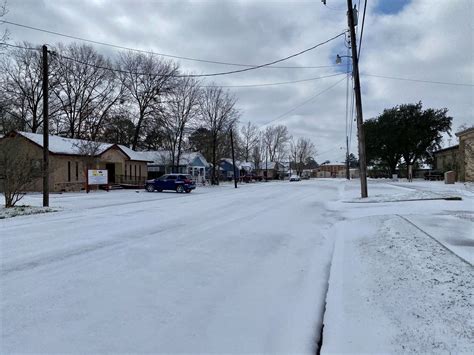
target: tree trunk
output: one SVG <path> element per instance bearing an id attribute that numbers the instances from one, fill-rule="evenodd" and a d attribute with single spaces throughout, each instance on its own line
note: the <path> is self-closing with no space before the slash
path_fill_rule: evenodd
<path id="1" fill-rule="evenodd" d="M 132 144 L 132 150 L 136 150 L 138 143 L 139 135 L 141 127 L 142 122 L 144 118 L 144 112 L 140 111 L 139 119 L 137 123 Z"/>
<path id="2" fill-rule="evenodd" d="M 182 136 L 180 135 L 177 146 L 176 163 L 178 169 L 179 167 L 181 155 L 181 150 Z M 185 173 L 187 173 L 186 171 Z"/>
<path id="3" fill-rule="evenodd" d="M 217 155 L 216 157 L 217 141 L 215 134 L 213 137 L 213 142 L 212 146 L 213 152 L 213 164 L 212 171 L 211 184 L 214 185 L 218 185 L 218 179 L 216 179 L 216 165 Z"/>

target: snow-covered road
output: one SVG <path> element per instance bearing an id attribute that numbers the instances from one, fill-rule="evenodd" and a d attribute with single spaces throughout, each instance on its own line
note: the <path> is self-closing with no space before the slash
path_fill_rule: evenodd
<path id="1" fill-rule="evenodd" d="M 236 190 L 229 187 L 199 189 L 191 194 L 153 193 L 126 191 L 90 194 L 66 194 L 52 198 L 53 204 L 65 208 L 59 213 L 14 218 L 0 221 L 1 343 L 1 353 L 22 352 L 110 352 L 233 352 L 238 353 L 261 352 L 314 352 L 318 338 L 333 242 L 326 229 L 338 215 L 325 209 L 325 201 L 338 199 L 341 185 L 330 181 L 309 181 L 298 183 L 276 183 L 245 185 Z"/>
<path id="2" fill-rule="evenodd" d="M 325 303 L 323 352 L 472 352 L 473 336 L 472 314 L 474 190 L 471 184 L 445 185 L 437 182 L 369 181 L 369 199 L 359 199 L 359 180 L 318 179 L 293 183 L 277 182 L 242 185 L 236 190 L 229 184 L 214 188 L 202 187 L 190 194 L 119 191 L 51 195 L 51 204 L 60 212 L 0 219 L 0 353 L 309 353 L 314 354 L 319 339 Z M 41 195 L 27 195 L 24 202 L 34 206 L 41 205 Z M 441 196 L 462 195 L 461 201 L 432 200 Z"/>

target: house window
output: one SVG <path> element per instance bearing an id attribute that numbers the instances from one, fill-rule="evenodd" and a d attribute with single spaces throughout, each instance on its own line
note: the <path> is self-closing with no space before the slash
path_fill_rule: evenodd
<path id="1" fill-rule="evenodd" d="M 71 163 L 72 162 L 68 161 L 68 182 L 72 181 L 71 180 Z"/>
<path id="2" fill-rule="evenodd" d="M 124 167 L 125 171 L 124 169 L 124 175 L 126 179 L 127 176 L 127 166 L 125 163 Z"/>
<path id="3" fill-rule="evenodd" d="M 136 180 L 137 174 L 137 166 L 135 163 L 134 168 L 134 176 Z"/>
<path id="4" fill-rule="evenodd" d="M 141 165 L 139 165 L 139 177 L 143 176 L 142 175 L 141 169 Z"/>
<path id="5" fill-rule="evenodd" d="M 76 181 L 80 180 L 79 179 L 79 162 L 76 162 L 75 165 L 75 173 Z"/>

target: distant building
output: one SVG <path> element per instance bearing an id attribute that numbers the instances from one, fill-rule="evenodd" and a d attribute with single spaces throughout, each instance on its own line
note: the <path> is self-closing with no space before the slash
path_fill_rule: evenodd
<path id="1" fill-rule="evenodd" d="M 346 165 L 344 164 L 327 164 L 323 165 L 320 165 L 318 169 L 317 177 L 345 177 L 346 169 Z"/>
<path id="2" fill-rule="evenodd" d="M 458 158 L 459 145 L 449 147 L 433 152 L 434 160 L 434 169 L 444 173 L 444 172 L 449 171 L 455 171 L 457 176 L 459 173 Z"/>
<path id="3" fill-rule="evenodd" d="M 137 152 L 144 159 L 149 161 L 147 165 L 148 173 L 148 179 L 157 178 L 165 174 L 174 173 L 191 174 L 196 181 L 202 181 L 203 179 L 207 179 L 210 165 L 202 154 L 198 152 L 183 152 L 180 157 L 179 162 L 177 167 L 173 167 L 171 163 L 171 153 L 167 150 L 162 150 L 160 151 L 153 151 Z"/>
<path id="4" fill-rule="evenodd" d="M 277 162 L 263 162 L 257 167 L 256 172 L 257 176 L 264 178 L 262 179 L 275 180 L 284 179 L 287 169 L 284 164 Z"/>
<path id="5" fill-rule="evenodd" d="M 220 173 L 219 179 L 222 180 L 232 180 L 234 177 L 234 165 L 232 159 L 228 158 L 224 158 L 219 161 Z M 237 160 L 235 163 L 235 168 L 236 178 L 239 179 L 240 177 L 240 164 Z"/>
<path id="6" fill-rule="evenodd" d="M 458 179 L 461 181 L 465 181 L 474 182 L 474 127 L 471 127 L 460 132 L 456 133 L 456 135 L 459 139 L 459 150 L 458 154 L 459 168 L 459 175 Z"/>

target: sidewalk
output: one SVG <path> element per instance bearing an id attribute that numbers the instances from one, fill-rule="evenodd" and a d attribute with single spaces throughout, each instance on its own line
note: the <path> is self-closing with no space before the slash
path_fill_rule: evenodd
<path id="1" fill-rule="evenodd" d="M 473 293 L 474 273 L 471 266 L 401 217 L 392 214 L 367 216 L 340 222 L 334 227 L 337 238 L 331 270 L 324 325 L 322 353 L 356 352 L 373 353 L 388 353 L 412 352 L 419 353 L 458 352 L 474 353 Z M 425 216 L 423 226 L 438 217 Z M 439 226 L 433 225 L 435 231 Z"/>

